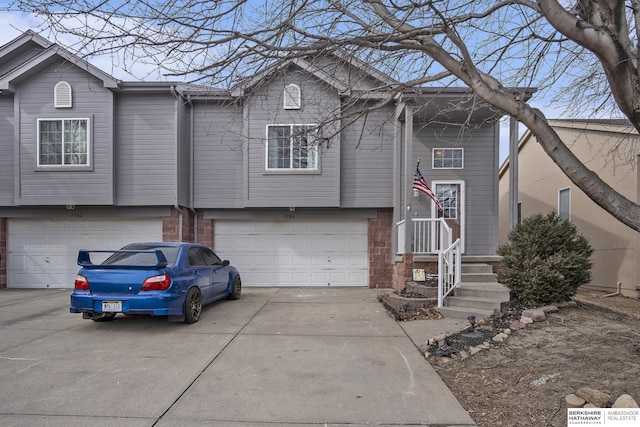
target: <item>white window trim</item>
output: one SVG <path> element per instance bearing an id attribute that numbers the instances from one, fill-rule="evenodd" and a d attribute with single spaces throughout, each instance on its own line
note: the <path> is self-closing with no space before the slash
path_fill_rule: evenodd
<path id="1" fill-rule="evenodd" d="M 55 108 L 72 108 L 72 90 L 71 86 L 68 82 L 64 81 L 60 81 L 55 85 L 54 90 L 54 104 Z M 59 96 L 62 94 L 64 95 L 63 97 Z M 68 98 L 66 100 L 63 98 Z M 64 93 L 60 92 L 64 91 Z"/>
<path id="2" fill-rule="evenodd" d="M 283 90 L 283 107 L 285 110 L 294 109 L 301 109 L 301 90 L 299 86 L 295 84 L 287 84 Z"/>
<path id="3" fill-rule="evenodd" d="M 465 157 L 464 152 L 464 148 L 460 147 L 453 148 L 449 147 L 449 148 L 438 147 L 432 149 L 432 169 L 442 170 L 453 169 L 457 170 L 462 169 L 464 169 L 464 159 Z M 461 157 L 461 166 L 459 167 L 435 167 L 435 152 L 438 150 L 460 150 L 462 154 Z"/>
<path id="4" fill-rule="evenodd" d="M 460 194 L 458 198 L 458 203 L 461 203 L 460 212 L 460 229 L 461 251 L 464 255 L 466 244 L 466 199 L 465 180 L 432 180 L 431 189 L 437 197 L 437 185 L 445 185 L 456 184 L 460 185 Z M 437 218 L 437 208 L 435 203 L 431 203 L 431 218 Z"/>
<path id="5" fill-rule="evenodd" d="M 265 170 L 269 172 L 303 173 L 317 173 L 319 170 L 319 162 L 320 162 L 318 145 L 316 143 L 314 147 L 315 155 L 315 168 L 295 168 L 291 167 L 287 168 L 269 168 L 269 127 L 288 127 L 292 128 L 296 126 L 312 127 L 317 127 L 317 124 L 282 124 L 267 124 L 265 131 Z M 292 156 L 290 159 L 290 165 L 293 159 Z"/>
<path id="6" fill-rule="evenodd" d="M 66 117 L 62 118 L 58 117 L 52 118 L 37 118 L 36 141 L 36 164 L 38 168 L 47 168 L 82 169 L 84 170 L 91 167 L 91 119 L 88 117 Z M 87 123 L 87 139 L 86 143 L 87 149 L 87 160 L 86 164 L 40 164 L 40 150 L 41 146 L 40 141 L 40 122 L 45 121 L 71 121 L 73 120 L 85 120 Z M 64 159 L 64 142 L 63 144 L 63 161 Z"/>
<path id="7" fill-rule="evenodd" d="M 567 208 L 568 212 L 568 216 L 567 220 L 571 221 L 571 187 L 566 187 L 558 190 L 557 207 L 557 213 L 561 218 L 560 211 L 560 200 L 561 194 L 563 191 L 567 191 L 568 195 L 568 204 Z"/>

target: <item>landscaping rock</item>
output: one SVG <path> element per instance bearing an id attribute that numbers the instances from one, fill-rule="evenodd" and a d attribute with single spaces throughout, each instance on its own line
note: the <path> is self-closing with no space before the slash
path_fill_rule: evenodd
<path id="1" fill-rule="evenodd" d="M 522 317 L 521 315 L 520 322 L 525 325 L 530 324 L 531 324 L 534 322 L 532 318 L 528 317 L 523 315 Z"/>
<path id="2" fill-rule="evenodd" d="M 512 330 L 518 330 L 523 329 L 527 326 L 524 323 L 518 320 L 519 321 L 513 321 L 515 322 L 511 323 L 510 328 Z"/>
<path id="3" fill-rule="evenodd" d="M 575 394 L 579 397 L 585 400 L 586 402 L 591 403 L 600 408 L 605 408 L 609 406 L 611 399 L 609 395 L 601 391 L 588 387 L 584 387 L 577 390 Z"/>
<path id="4" fill-rule="evenodd" d="M 545 314 L 550 313 L 554 313 L 559 312 L 559 310 L 557 306 L 552 305 L 548 305 L 540 308 Z"/>
<path id="5" fill-rule="evenodd" d="M 492 338 L 492 341 L 499 343 L 504 341 L 509 335 L 503 332 L 496 335 Z"/>
<path id="6" fill-rule="evenodd" d="M 571 394 L 565 397 L 565 401 L 567 406 L 567 408 L 581 408 L 586 404 L 585 400 L 579 397 L 574 394 Z"/>
<path id="7" fill-rule="evenodd" d="M 563 302 L 555 304 L 557 307 L 561 309 L 562 308 L 577 307 L 577 305 L 578 305 L 576 301 L 565 301 L 567 302 Z"/>
<path id="8" fill-rule="evenodd" d="M 528 309 L 523 311 L 522 314 L 522 318 L 526 317 L 532 319 L 534 323 L 535 322 L 542 321 L 546 320 L 546 315 L 544 311 L 540 308 L 535 308 L 537 309 Z"/>
<path id="9" fill-rule="evenodd" d="M 612 408 L 638 408 L 638 404 L 636 402 L 631 396 L 627 394 L 623 394 L 616 400 L 612 406 Z"/>
<path id="10" fill-rule="evenodd" d="M 486 348 L 482 346 L 473 346 L 475 347 L 470 347 L 469 350 L 470 355 L 476 354 Z"/>

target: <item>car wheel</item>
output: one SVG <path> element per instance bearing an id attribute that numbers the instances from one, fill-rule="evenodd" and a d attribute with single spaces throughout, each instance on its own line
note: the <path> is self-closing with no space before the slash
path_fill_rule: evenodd
<path id="1" fill-rule="evenodd" d="M 232 300 L 237 300 L 240 298 L 241 294 L 242 286 L 240 276 L 236 276 L 233 286 L 232 291 L 227 297 L 227 299 Z"/>
<path id="2" fill-rule="evenodd" d="M 116 313 L 105 313 L 104 316 L 96 317 L 97 318 L 92 318 L 93 321 L 98 322 L 104 322 L 111 321 L 115 319 Z"/>
<path id="3" fill-rule="evenodd" d="M 184 303 L 184 322 L 189 324 L 194 323 L 198 321 L 202 310 L 202 298 L 199 288 L 192 287 L 187 293 Z"/>

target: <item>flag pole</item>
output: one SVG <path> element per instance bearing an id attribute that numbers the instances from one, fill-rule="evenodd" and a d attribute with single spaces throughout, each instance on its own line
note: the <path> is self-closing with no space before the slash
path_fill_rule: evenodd
<path id="1" fill-rule="evenodd" d="M 413 196 L 415 189 L 414 191 L 413 186 L 412 184 L 412 189 L 410 194 L 407 195 L 408 203 L 407 202 L 408 211 L 411 211 L 411 207 L 412 201 L 414 197 Z M 421 157 L 419 155 L 417 158 L 416 171 L 418 170 L 420 161 L 421 161 Z M 414 173 L 414 178 L 415 176 L 415 171 Z"/>

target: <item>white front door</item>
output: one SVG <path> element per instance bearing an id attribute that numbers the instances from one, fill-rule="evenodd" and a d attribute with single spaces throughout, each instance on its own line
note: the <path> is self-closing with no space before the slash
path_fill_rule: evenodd
<path id="1" fill-rule="evenodd" d="M 313 286 L 368 286 L 368 236 L 367 220 L 339 221 L 323 220 L 261 221 L 217 220 L 214 225 L 215 233 L 215 251 L 221 257 L 228 260 L 239 270 L 244 286 L 281 286 L 290 287 Z"/>
<path id="2" fill-rule="evenodd" d="M 465 190 L 464 181 L 437 181 L 433 180 L 433 191 L 441 204 L 443 209 L 442 211 L 438 211 L 434 204 L 432 204 L 432 216 L 443 218 L 452 231 L 452 242 L 459 238 L 461 241 L 462 252 L 464 253 L 465 215 Z"/>

